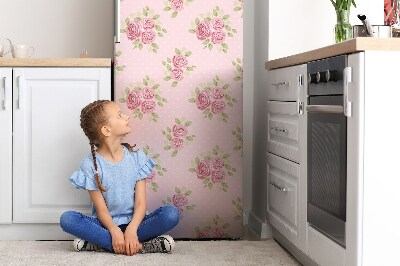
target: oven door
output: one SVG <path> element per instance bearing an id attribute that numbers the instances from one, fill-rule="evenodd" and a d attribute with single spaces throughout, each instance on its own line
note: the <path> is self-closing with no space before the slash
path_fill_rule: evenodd
<path id="1" fill-rule="evenodd" d="M 343 112 L 343 96 L 313 96 L 309 98 L 309 104 L 306 109 L 308 117 L 307 134 L 307 187 L 308 193 L 307 216 L 307 220 L 312 226 L 325 235 L 345 248 L 346 197 L 347 144 L 347 119 Z"/>

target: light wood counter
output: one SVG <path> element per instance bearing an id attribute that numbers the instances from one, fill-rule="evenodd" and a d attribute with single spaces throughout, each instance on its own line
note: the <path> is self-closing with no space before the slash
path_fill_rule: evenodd
<path id="1" fill-rule="evenodd" d="M 284 67 L 305 63 L 311 61 L 345 54 L 349 54 L 357 52 L 369 50 L 392 51 L 400 51 L 400 38 L 383 38 L 363 37 L 359 37 L 341 43 L 335 44 L 317 49 L 302 53 L 269 61 L 265 62 L 265 68 L 269 70 Z"/>
<path id="2" fill-rule="evenodd" d="M 111 58 L 4 58 L 0 57 L 0 67 L 111 67 Z"/>

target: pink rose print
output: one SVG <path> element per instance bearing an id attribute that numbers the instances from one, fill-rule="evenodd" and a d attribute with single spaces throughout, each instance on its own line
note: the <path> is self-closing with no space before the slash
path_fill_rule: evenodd
<path id="1" fill-rule="evenodd" d="M 183 125 L 179 125 L 175 124 L 173 127 L 173 135 L 176 137 L 185 137 L 188 133 L 188 132 L 187 128 Z"/>
<path id="2" fill-rule="evenodd" d="M 217 32 L 213 32 L 211 38 L 212 43 L 216 44 L 220 44 L 224 42 L 226 35 L 227 34 L 223 31 L 215 31 Z"/>
<path id="3" fill-rule="evenodd" d="M 211 175 L 211 179 L 213 183 L 222 183 L 224 180 L 226 175 L 224 171 L 222 170 L 217 170 L 213 171 Z"/>
<path id="4" fill-rule="evenodd" d="M 211 32 L 210 31 L 209 23 L 205 21 L 203 21 L 197 26 L 196 30 L 197 38 L 200 40 L 204 40 L 210 37 Z"/>
<path id="5" fill-rule="evenodd" d="M 154 91 L 153 89 L 148 87 L 144 87 L 141 92 L 144 99 L 150 99 L 154 97 Z"/>
<path id="6" fill-rule="evenodd" d="M 153 169 L 151 173 L 146 179 L 146 183 L 152 183 L 154 180 L 156 176 L 156 171 L 154 170 Z"/>
<path id="7" fill-rule="evenodd" d="M 156 104 L 154 101 L 150 101 L 146 100 L 145 102 L 144 100 L 141 106 L 141 111 L 145 114 L 151 113 L 155 110 Z"/>
<path id="8" fill-rule="evenodd" d="M 141 94 L 135 91 L 131 91 L 127 96 L 126 102 L 128 109 L 133 110 L 140 106 L 141 102 L 140 95 Z"/>
<path id="9" fill-rule="evenodd" d="M 222 100 L 217 100 L 212 103 L 211 109 L 212 113 L 217 114 L 219 114 L 223 112 L 225 108 L 226 105 L 224 101 Z"/>
<path id="10" fill-rule="evenodd" d="M 209 176 L 211 172 L 207 161 L 203 160 L 197 165 L 196 169 L 196 173 L 199 179 L 204 179 Z"/>
<path id="11" fill-rule="evenodd" d="M 152 19 L 150 18 L 144 18 L 142 22 L 143 24 L 143 28 L 146 30 L 152 29 L 154 27 L 154 23 Z"/>
<path id="12" fill-rule="evenodd" d="M 212 27 L 216 30 L 220 30 L 224 28 L 224 21 L 220 18 L 213 18 L 211 24 L 212 22 Z"/>
<path id="13" fill-rule="evenodd" d="M 179 195 L 175 194 L 172 199 L 174 206 L 179 207 L 183 207 L 187 205 L 188 203 L 187 197 L 184 195 Z"/>
<path id="14" fill-rule="evenodd" d="M 140 37 L 141 33 L 140 24 L 136 22 L 132 22 L 128 24 L 127 27 L 126 31 L 127 37 L 129 40 L 133 40 L 139 37 Z"/>
<path id="15" fill-rule="evenodd" d="M 224 97 L 224 93 L 223 89 L 219 88 L 220 87 L 215 87 L 214 89 L 213 87 L 212 93 L 212 97 L 215 99 L 222 99 Z"/>
<path id="16" fill-rule="evenodd" d="M 214 157 L 212 160 L 212 165 L 214 169 L 222 169 L 224 166 L 224 162 L 222 158 L 218 157 Z"/>
<path id="17" fill-rule="evenodd" d="M 210 106 L 211 102 L 209 94 L 207 91 L 203 90 L 198 95 L 195 101 L 198 108 L 198 109 L 203 110 L 209 106 Z"/>
<path id="18" fill-rule="evenodd" d="M 220 226 L 214 226 L 213 229 L 213 236 L 216 238 L 223 238 L 224 236 L 224 228 Z"/>
<path id="19" fill-rule="evenodd" d="M 180 69 L 177 68 L 173 69 L 171 73 L 173 78 L 174 78 L 174 79 L 179 81 L 183 79 L 183 71 Z"/>
<path id="20" fill-rule="evenodd" d="M 198 238 L 209 238 L 209 234 L 208 231 L 204 230 L 200 231 L 199 231 L 197 235 Z"/>
<path id="21" fill-rule="evenodd" d="M 171 5 L 171 7 L 175 10 L 180 11 L 184 8 L 183 4 L 183 0 L 172 0 Z"/>
<path id="22" fill-rule="evenodd" d="M 183 140 L 178 138 L 174 138 L 171 140 L 171 144 L 172 148 L 174 148 L 176 150 L 181 150 L 183 147 Z"/>
<path id="23" fill-rule="evenodd" d="M 142 32 L 142 40 L 141 38 L 142 43 L 147 44 L 151 43 L 155 40 L 156 34 L 154 31 L 149 30 Z"/>
<path id="24" fill-rule="evenodd" d="M 177 68 L 183 68 L 187 66 L 188 62 L 185 56 L 181 55 L 175 55 L 173 58 L 173 65 Z"/>
<path id="25" fill-rule="evenodd" d="M 177 207 L 179 214 L 179 216 L 182 217 L 184 212 L 183 208 L 179 207 L 178 209 Z"/>

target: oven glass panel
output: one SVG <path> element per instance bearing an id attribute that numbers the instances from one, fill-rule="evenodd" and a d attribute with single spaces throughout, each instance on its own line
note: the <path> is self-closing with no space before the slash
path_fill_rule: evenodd
<path id="1" fill-rule="evenodd" d="M 343 114 L 319 113 L 310 113 L 308 119 L 308 146 L 308 202 L 322 210 L 338 218 L 343 221 L 346 221 L 346 155 L 347 151 L 346 146 L 346 119 Z"/>

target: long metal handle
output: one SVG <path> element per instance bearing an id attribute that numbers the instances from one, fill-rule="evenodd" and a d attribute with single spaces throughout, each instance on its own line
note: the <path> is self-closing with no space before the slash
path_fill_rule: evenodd
<path id="1" fill-rule="evenodd" d="M 18 91 L 18 97 L 17 108 L 20 109 L 21 109 L 23 104 L 22 99 L 23 101 L 22 96 L 23 92 L 21 91 L 23 90 L 22 77 L 20 76 L 17 77 Z"/>
<path id="2" fill-rule="evenodd" d="M 285 188 L 280 186 L 276 184 L 271 181 L 269 183 L 276 188 L 284 192 L 287 192 L 291 190 L 289 188 Z"/>
<path id="3" fill-rule="evenodd" d="M 343 113 L 344 111 L 343 106 L 337 105 L 310 105 L 306 107 L 306 110 L 310 113 Z"/>
<path id="4" fill-rule="evenodd" d="M 273 83 L 272 85 L 277 87 L 285 85 L 285 86 L 289 86 L 289 82 L 284 81 L 286 82 Z"/>
<path id="5" fill-rule="evenodd" d="M 7 110 L 7 87 L 6 89 L 7 82 L 7 78 L 5 77 L 3 77 L 3 83 L 4 93 L 3 106 L 3 110 Z"/>
<path id="6" fill-rule="evenodd" d="M 120 0 L 115 0 L 115 7 L 114 5 L 115 11 L 115 43 L 120 43 Z"/>

